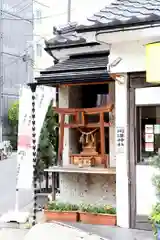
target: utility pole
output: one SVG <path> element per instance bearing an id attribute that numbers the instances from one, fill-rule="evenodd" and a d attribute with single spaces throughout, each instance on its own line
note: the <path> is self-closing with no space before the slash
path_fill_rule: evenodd
<path id="1" fill-rule="evenodd" d="M 3 124 L 2 120 L 3 114 L 2 116 L 3 112 L 3 80 L 4 82 L 3 75 L 3 0 L 0 0 L 0 143 L 2 143 L 2 137 L 3 131 L 2 124 Z"/>
<path id="2" fill-rule="evenodd" d="M 67 15 L 67 23 L 70 23 L 71 21 L 71 0 L 68 0 L 68 4 Z"/>

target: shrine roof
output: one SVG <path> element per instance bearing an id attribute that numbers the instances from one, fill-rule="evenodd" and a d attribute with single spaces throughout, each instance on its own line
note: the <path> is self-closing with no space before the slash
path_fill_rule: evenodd
<path id="1" fill-rule="evenodd" d="M 54 25 L 53 29 L 53 33 L 54 37 L 44 42 L 46 46 L 45 49 L 47 51 L 50 49 L 54 50 L 59 49 L 63 49 L 65 48 L 85 46 L 92 45 L 97 45 L 99 44 L 95 42 L 93 43 L 88 43 L 84 37 L 78 35 L 76 31 L 77 23 L 68 23 L 67 25 L 63 26 L 55 27 Z"/>
<path id="2" fill-rule="evenodd" d="M 107 30 L 115 28 L 119 28 L 131 27 L 149 24 L 154 24 L 160 22 L 160 0 L 111 0 L 108 5 L 92 16 L 92 17 L 88 18 L 86 24 L 80 25 L 77 27 L 77 31 L 79 32 L 103 30 Z"/>
<path id="3" fill-rule="evenodd" d="M 109 75 L 107 71 L 108 57 L 108 51 L 100 51 L 102 52 L 97 51 L 97 52 L 88 53 L 74 54 L 72 55 L 67 59 L 54 65 L 42 72 L 40 77 L 35 79 L 40 83 L 57 85 L 55 84 L 68 84 L 84 82 L 87 83 L 95 81 L 102 82 L 109 80 L 112 80 Z"/>

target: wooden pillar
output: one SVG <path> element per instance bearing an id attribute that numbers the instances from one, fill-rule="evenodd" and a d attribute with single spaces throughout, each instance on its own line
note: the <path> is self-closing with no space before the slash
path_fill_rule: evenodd
<path id="1" fill-rule="evenodd" d="M 61 113 L 60 120 L 59 136 L 59 141 L 58 156 L 58 162 L 61 166 L 62 164 L 62 156 L 63 148 L 64 134 L 64 125 L 65 117 L 65 113 Z"/>
<path id="2" fill-rule="evenodd" d="M 52 201 L 56 200 L 56 196 L 55 185 L 55 172 L 52 172 Z"/>
<path id="3" fill-rule="evenodd" d="M 101 154 L 102 160 L 104 163 L 105 167 L 107 167 L 107 165 L 105 155 L 105 141 L 104 126 L 104 113 L 102 112 L 100 112 L 100 134 L 101 148 Z"/>

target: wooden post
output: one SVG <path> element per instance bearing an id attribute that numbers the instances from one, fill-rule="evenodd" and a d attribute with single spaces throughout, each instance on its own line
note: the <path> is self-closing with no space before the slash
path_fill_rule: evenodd
<path id="1" fill-rule="evenodd" d="M 60 124 L 59 137 L 59 141 L 58 156 L 58 162 L 61 166 L 62 164 L 62 159 L 63 147 L 64 133 L 64 128 L 65 114 L 63 113 L 61 113 L 60 120 Z"/>
<path id="2" fill-rule="evenodd" d="M 105 168 L 107 165 L 105 155 L 105 141 L 104 126 L 104 113 L 102 112 L 100 112 L 100 134 L 101 148 L 101 155 L 102 159 L 104 162 Z"/>
<path id="3" fill-rule="evenodd" d="M 52 201 L 56 200 L 56 196 L 55 187 L 55 174 L 56 173 L 52 172 Z"/>

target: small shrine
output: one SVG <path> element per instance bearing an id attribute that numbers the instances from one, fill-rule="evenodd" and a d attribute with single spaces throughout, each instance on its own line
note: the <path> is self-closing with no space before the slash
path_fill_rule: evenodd
<path id="1" fill-rule="evenodd" d="M 76 26 L 70 26 L 60 30 L 54 29 L 56 37 L 46 42 L 46 51 L 56 59 L 55 65 L 42 72 L 40 77 L 36 80 L 41 84 L 46 84 L 57 88 L 59 93 L 57 98 L 59 98 L 57 107 L 54 107 L 54 111 L 58 113 L 59 117 L 59 147 L 58 151 L 57 164 L 54 168 L 55 171 L 72 171 L 74 167 L 74 171 L 83 171 L 88 168 L 91 170 L 100 168 L 100 170 L 104 169 L 107 171 L 110 167 L 110 143 L 110 130 L 109 130 L 113 123 L 114 99 L 110 102 L 110 85 L 114 83 L 117 76 L 111 76 L 107 71 L 108 57 L 109 51 L 104 49 L 98 42 L 87 42 L 85 38 L 79 37 L 74 30 Z M 114 132 L 111 132 L 111 136 L 114 136 Z M 114 91 L 112 88 L 112 93 L 114 96 Z M 65 57 L 62 61 L 61 56 Z M 112 152 L 112 160 L 114 154 Z M 70 94 L 72 91 L 72 97 Z"/>
<path id="2" fill-rule="evenodd" d="M 82 150 L 77 154 L 70 152 L 69 156 L 70 160 L 70 164 L 76 165 L 80 167 L 93 167 L 105 165 L 104 166 L 106 169 L 109 165 L 109 156 L 105 152 L 105 133 L 104 129 L 111 126 L 110 118 L 108 122 L 105 121 L 105 114 L 111 115 L 113 108 L 113 104 L 112 104 L 101 107 L 83 109 L 79 108 L 75 109 L 69 108 L 68 109 L 62 108 L 55 108 L 55 110 L 60 116 L 60 122 L 59 145 L 58 158 L 61 162 L 62 157 L 63 147 L 64 128 L 74 128 L 80 132 L 80 136 L 79 141 Z M 92 116 L 96 116 L 100 120 L 97 122 L 92 121 L 90 124 L 90 120 Z M 69 118 L 69 123 L 65 123 L 65 118 L 67 115 Z"/>

